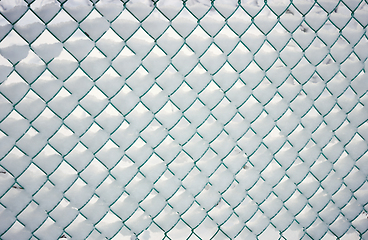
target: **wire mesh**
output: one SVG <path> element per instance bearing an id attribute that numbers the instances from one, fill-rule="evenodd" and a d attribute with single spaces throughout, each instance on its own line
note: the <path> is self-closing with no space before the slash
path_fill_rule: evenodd
<path id="1" fill-rule="evenodd" d="M 45 0 L 4 1 L 0 2 L 0 198 L 0 238 L 5 239 L 309 239 L 367 239 L 368 163 L 367 147 L 368 131 L 368 84 L 367 73 L 368 42 L 367 38 L 368 8 L 366 0 L 324 1 L 203 1 L 195 0 L 177 1 Z"/>

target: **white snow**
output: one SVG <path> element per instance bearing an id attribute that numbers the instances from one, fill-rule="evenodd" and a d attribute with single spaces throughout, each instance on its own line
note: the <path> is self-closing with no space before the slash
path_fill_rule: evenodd
<path id="1" fill-rule="evenodd" d="M 46 30 L 31 44 L 32 48 L 38 56 L 46 62 L 48 62 L 59 55 L 62 50 L 63 45 L 47 30 Z"/>
<path id="2" fill-rule="evenodd" d="M 92 39 L 96 41 L 96 40 L 100 38 L 102 34 L 106 32 L 109 29 L 110 25 L 108 21 L 102 16 L 94 10 L 88 16 L 81 24 L 80 26 L 83 31 Z"/>
<path id="3" fill-rule="evenodd" d="M 0 10 L 3 15 L 12 23 L 14 24 L 14 22 L 18 20 L 27 10 L 27 6 L 26 2 L 22 1 L 15 1 L 9 0 L 5 0 L 1 2 L 0 6 Z"/>
<path id="4" fill-rule="evenodd" d="M 322 0 L 317 2 L 295 0 L 291 5 L 286 1 L 249 1 L 216 0 L 213 5 L 207 0 L 187 0 L 184 6 L 181 0 L 133 0 L 129 1 L 107 0 L 94 1 L 80 0 L 58 1 L 53 0 L 19 1 L 2 0 L 0 7 L 0 239 L 58 238 L 93 239 L 209 239 L 213 238 L 234 239 L 336 239 L 359 239 L 367 229 L 367 118 L 367 42 L 366 29 L 368 10 L 366 2 Z"/>
<path id="5" fill-rule="evenodd" d="M 80 65 L 83 70 L 93 79 L 96 79 L 102 75 L 106 70 L 109 66 L 109 62 L 100 52 L 95 49 L 93 49 L 90 53 L 83 61 Z"/>
<path id="6" fill-rule="evenodd" d="M 31 6 L 31 7 L 40 18 L 46 23 L 50 21 L 55 15 L 58 11 L 60 7 L 60 6 L 57 1 L 51 0 L 46 0 L 48 1 L 40 0 L 36 0 Z"/>
<path id="7" fill-rule="evenodd" d="M 27 43 L 13 30 L 11 30 L 9 34 L 7 36 L 0 44 L 0 52 L 2 56 L 9 60 L 14 64 L 21 60 L 27 56 L 29 51 L 29 47 Z"/>

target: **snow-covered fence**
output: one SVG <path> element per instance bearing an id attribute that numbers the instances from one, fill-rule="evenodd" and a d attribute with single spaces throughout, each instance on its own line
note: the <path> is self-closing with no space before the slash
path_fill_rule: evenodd
<path id="1" fill-rule="evenodd" d="M 145 0 L 1 0 L 0 9 L 0 239 L 13 239 L 214 239 L 368 239 L 368 185 L 367 181 L 368 167 L 367 141 L 368 137 L 368 79 L 367 0 L 321 0 L 316 2 L 307 0 L 282 1 L 238 0 Z"/>

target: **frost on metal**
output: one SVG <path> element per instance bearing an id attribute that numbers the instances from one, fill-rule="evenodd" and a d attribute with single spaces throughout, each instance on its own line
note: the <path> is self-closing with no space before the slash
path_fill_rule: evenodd
<path id="1" fill-rule="evenodd" d="M 5 239 L 312 239 L 367 239 L 368 163 L 367 143 L 368 137 L 368 77 L 367 72 L 368 42 L 366 29 L 368 22 L 367 0 L 276 1 L 210 0 L 129 0 L 1 0 L 0 9 L 0 238 Z"/>

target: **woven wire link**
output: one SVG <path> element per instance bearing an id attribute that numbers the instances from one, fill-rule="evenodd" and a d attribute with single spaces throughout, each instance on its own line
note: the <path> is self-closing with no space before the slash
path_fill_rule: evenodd
<path id="1" fill-rule="evenodd" d="M 368 84 L 367 73 L 368 41 L 367 37 L 368 9 L 367 0 L 323 1 L 199 1 L 195 0 L 177 1 L 82 1 L 44 0 L 7 1 L 0 1 L 0 137 L 0 238 L 5 239 L 310 239 L 367 239 L 368 163 L 367 145 L 368 133 Z"/>

